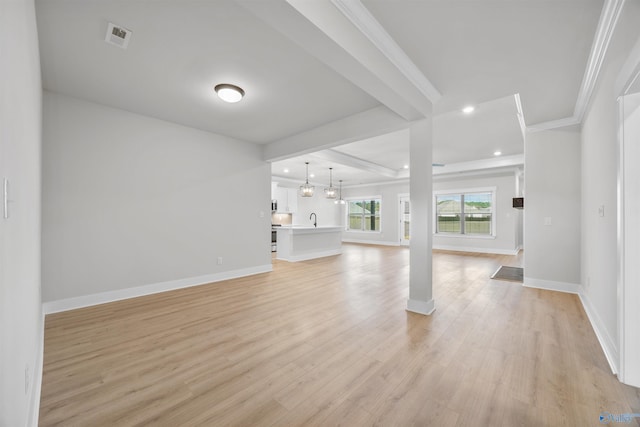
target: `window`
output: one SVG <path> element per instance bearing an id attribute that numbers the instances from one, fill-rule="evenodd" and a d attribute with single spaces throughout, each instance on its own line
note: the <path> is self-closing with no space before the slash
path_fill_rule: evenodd
<path id="1" fill-rule="evenodd" d="M 440 192 L 435 195 L 435 232 L 439 234 L 451 234 L 474 235 L 495 236 L 494 215 L 494 200 L 495 190 L 488 190 L 484 189 L 482 190 L 459 192 Z"/>
<path id="2" fill-rule="evenodd" d="M 354 199 L 348 200 L 348 230 L 353 231 L 380 231 L 381 198 L 367 198 L 365 199 Z"/>

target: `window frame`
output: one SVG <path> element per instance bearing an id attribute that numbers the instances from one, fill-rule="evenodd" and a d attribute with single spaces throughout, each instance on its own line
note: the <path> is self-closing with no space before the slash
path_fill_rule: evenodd
<path id="1" fill-rule="evenodd" d="M 382 232 L 382 225 L 383 217 L 382 212 L 383 200 L 382 196 L 378 195 L 370 196 L 345 197 L 344 199 L 346 203 L 345 216 L 345 232 L 362 233 L 378 233 L 378 234 Z M 367 230 L 363 228 L 359 229 L 354 229 L 350 228 L 350 202 L 362 202 L 364 203 L 374 201 L 374 200 L 379 201 L 380 207 L 379 214 L 374 215 L 379 218 L 379 230 Z M 364 227 L 364 220 L 365 216 L 363 211 L 362 216 L 362 223 Z"/>
<path id="2" fill-rule="evenodd" d="M 495 239 L 497 235 L 497 206 L 496 202 L 497 196 L 497 187 L 484 187 L 457 189 L 448 189 L 438 190 L 433 192 L 433 224 L 433 235 L 443 237 L 487 239 Z M 491 193 L 491 232 L 488 234 L 464 233 L 464 203 L 461 203 L 461 224 L 459 232 L 438 232 L 437 209 L 437 200 L 438 196 L 443 196 L 448 195 L 461 197 L 465 195 L 477 194 L 480 193 Z"/>

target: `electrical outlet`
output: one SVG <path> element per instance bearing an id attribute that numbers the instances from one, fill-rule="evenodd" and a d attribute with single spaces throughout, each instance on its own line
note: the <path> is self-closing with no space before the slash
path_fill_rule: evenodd
<path id="1" fill-rule="evenodd" d="M 223 259 L 222 257 L 218 257 L 217 259 L 217 263 L 218 265 L 222 265 L 223 263 Z"/>
<path id="2" fill-rule="evenodd" d="M 547 226 L 551 226 L 552 224 L 552 218 L 550 217 L 544 217 L 544 225 Z"/>

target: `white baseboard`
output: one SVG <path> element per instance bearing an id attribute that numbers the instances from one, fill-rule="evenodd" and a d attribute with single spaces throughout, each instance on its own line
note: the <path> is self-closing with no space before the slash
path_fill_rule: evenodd
<path id="1" fill-rule="evenodd" d="M 45 325 L 44 320 L 45 316 L 43 311 L 41 318 L 40 334 L 38 342 L 38 348 L 36 352 L 36 357 L 32 371 L 33 373 L 29 387 L 31 394 L 29 399 L 28 420 L 26 425 L 32 427 L 37 427 L 39 423 L 39 415 L 41 391 L 43 371 L 44 334 Z"/>
<path id="2" fill-rule="evenodd" d="M 272 272 L 272 264 L 264 265 L 212 274 L 189 278 L 175 280 L 105 292 L 53 301 L 43 303 L 43 310 L 45 314 L 49 314 L 127 299 L 147 295 L 195 286 L 268 272 Z"/>
<path id="3" fill-rule="evenodd" d="M 582 292 L 579 296 L 586 314 L 588 318 L 605 355 L 613 374 L 617 375 L 619 371 L 618 360 L 619 362 L 619 352 L 614 340 L 612 339 L 604 325 L 604 324 L 587 295 Z"/>
<path id="4" fill-rule="evenodd" d="M 276 259 L 291 262 L 296 262 L 325 257 L 339 255 L 342 253 L 341 249 L 335 249 L 337 250 L 332 250 L 316 252 L 309 253 L 291 256 L 287 258 L 282 258 L 278 257 Z"/>
<path id="5" fill-rule="evenodd" d="M 431 315 L 435 310 L 435 301 L 432 299 L 428 301 L 424 301 L 411 299 L 407 299 L 407 306 L 406 310 L 412 312 L 425 315 Z"/>
<path id="6" fill-rule="evenodd" d="M 476 247 L 451 246 L 443 245 L 439 245 L 433 244 L 432 248 L 436 250 L 442 250 L 463 252 L 478 253 L 482 253 L 504 255 L 517 255 L 520 249 L 519 248 L 509 249 L 480 248 Z"/>
<path id="7" fill-rule="evenodd" d="M 400 242 L 381 241 L 373 240 L 351 239 L 344 239 L 343 237 L 342 242 L 345 243 L 368 244 L 371 245 L 394 246 L 400 246 Z"/>
<path id="8" fill-rule="evenodd" d="M 582 285 L 574 283 L 553 281 L 540 279 L 531 278 L 525 276 L 523 286 L 533 288 L 556 291 L 568 293 L 578 294 L 582 294 Z"/>

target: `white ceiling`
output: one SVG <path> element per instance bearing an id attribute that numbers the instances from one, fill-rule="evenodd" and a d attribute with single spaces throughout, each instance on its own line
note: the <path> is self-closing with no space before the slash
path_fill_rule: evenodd
<path id="1" fill-rule="evenodd" d="M 475 106 L 474 113 L 466 114 L 461 111 L 454 111 L 437 115 L 433 119 L 433 162 L 449 165 L 486 159 L 494 159 L 494 151 L 501 151 L 503 156 L 523 155 L 524 143 L 521 128 L 517 117 L 518 111 L 515 96 L 509 96 Z M 343 179 L 346 186 L 391 181 L 408 177 L 409 171 L 404 171 L 404 165 L 409 165 L 409 130 L 405 129 L 310 154 L 272 163 L 272 172 L 275 181 L 279 179 L 301 181 L 305 179 L 304 161 L 311 161 L 310 168 L 323 185 L 327 185 L 329 181 L 328 168 L 333 166 L 335 179 Z M 344 154 L 350 157 L 336 156 L 332 151 Z M 397 174 L 393 177 L 391 171 Z M 283 173 L 286 168 L 289 172 Z"/>
<path id="2" fill-rule="evenodd" d="M 434 111 L 434 162 L 450 164 L 490 158 L 498 148 L 506 155 L 522 154 L 523 146 L 515 95 L 519 93 L 527 125 L 567 118 L 573 114 L 604 0 L 422 0 L 319 0 L 311 2 L 304 0 L 36 0 L 44 89 L 252 142 L 288 148 L 292 156 L 309 149 L 296 149 L 296 136 L 382 105 L 407 123 Z M 402 165 L 408 163 L 408 133 L 395 129 L 327 150 L 273 163 L 273 174 L 287 166 L 292 171 L 287 175 L 297 181 L 304 176 L 304 160 L 311 161 L 321 183 L 328 181 L 328 167 L 335 167 L 336 177 L 352 184 L 406 178 Z M 246 89 L 246 97 L 238 104 L 225 104 L 212 93 L 214 84 L 235 83 Z M 125 50 L 103 42 L 109 21 L 132 30 L 130 46 Z M 468 104 L 477 105 L 474 114 L 466 117 L 459 109 Z"/>
<path id="3" fill-rule="evenodd" d="M 378 102 L 291 41 L 231 0 L 200 1 L 196 0 L 37 0 L 36 5 L 44 89 L 256 143 L 266 143 L 377 106 Z M 246 90 L 246 97 L 239 104 L 227 104 L 218 99 L 213 90 L 217 83 L 234 83 Z M 104 39 L 109 21 L 133 31 L 127 50 L 106 43 Z"/>
<path id="4" fill-rule="evenodd" d="M 574 108 L 604 0 L 565 0 L 559 1 L 537 0 L 528 1 L 488 0 L 435 0 L 413 1 L 361 0 L 366 7 L 444 96 L 436 105 L 436 112 L 446 112 L 460 109 L 466 104 L 476 104 L 517 93 L 521 96 L 527 125 L 571 116 Z"/>

